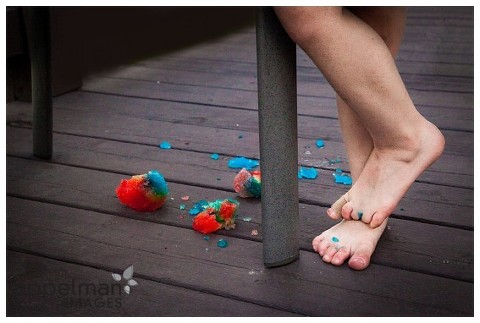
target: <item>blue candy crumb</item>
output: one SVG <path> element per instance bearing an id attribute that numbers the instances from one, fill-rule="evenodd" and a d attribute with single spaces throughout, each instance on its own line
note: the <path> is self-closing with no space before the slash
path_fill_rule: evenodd
<path id="1" fill-rule="evenodd" d="M 160 145 L 160 148 L 163 149 L 170 149 L 172 148 L 171 144 L 167 141 L 163 141 Z"/>
<path id="2" fill-rule="evenodd" d="M 298 172 L 298 178 L 300 179 L 304 178 L 305 179 L 313 179 L 317 178 L 318 174 L 318 172 L 315 168 L 311 167 L 312 168 L 307 168 L 301 167 Z"/>
<path id="3" fill-rule="evenodd" d="M 246 168 L 247 170 L 251 170 L 256 167 L 260 165 L 258 160 L 250 159 L 240 156 L 242 157 L 237 157 L 232 159 L 228 161 L 228 167 L 230 168 L 239 169 Z"/>
<path id="4" fill-rule="evenodd" d="M 335 173 L 333 173 L 333 175 L 335 183 L 340 184 L 348 185 L 352 185 L 352 178 L 347 174 L 343 173 L 341 169 L 336 169 Z"/>
<path id="5" fill-rule="evenodd" d="M 316 142 L 316 146 L 319 148 L 324 148 L 325 146 L 324 141 L 322 139 L 318 139 Z"/>
<path id="6" fill-rule="evenodd" d="M 205 210 L 209 203 L 205 200 L 201 200 L 194 204 L 194 205 L 189 211 L 189 215 L 194 216 Z"/>

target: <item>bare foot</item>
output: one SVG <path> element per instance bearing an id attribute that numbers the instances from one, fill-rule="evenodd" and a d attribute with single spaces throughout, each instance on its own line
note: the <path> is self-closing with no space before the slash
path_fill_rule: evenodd
<path id="1" fill-rule="evenodd" d="M 321 255 L 324 262 L 339 266 L 343 264 L 346 259 L 350 258 L 348 265 L 353 269 L 358 270 L 362 270 L 368 267 L 372 255 L 379 239 L 385 229 L 388 219 L 378 227 L 373 229 L 368 226 L 369 225 L 359 221 L 348 221 L 342 220 L 342 221 L 315 238 L 312 243 L 313 249 Z"/>
<path id="2" fill-rule="evenodd" d="M 357 181 L 348 192 L 326 212 L 333 219 L 343 218 L 347 220 L 359 220 L 369 224 L 372 229 L 381 225 L 384 221 L 394 210 L 398 203 L 412 184 L 423 171 L 439 158 L 444 148 L 444 140 L 443 136 L 436 126 L 426 120 L 422 127 L 418 130 L 417 137 L 401 148 L 397 147 L 379 149 L 375 146 Z M 339 215 L 337 205 L 344 204 Z"/>

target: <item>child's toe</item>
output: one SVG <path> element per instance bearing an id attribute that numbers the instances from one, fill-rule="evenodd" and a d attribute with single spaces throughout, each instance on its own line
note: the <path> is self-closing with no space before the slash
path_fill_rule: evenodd
<path id="1" fill-rule="evenodd" d="M 371 256 L 373 252 L 370 247 L 366 246 L 360 246 L 353 254 L 350 259 L 348 263 L 351 268 L 357 270 L 363 270 L 369 265 Z"/>
<path id="2" fill-rule="evenodd" d="M 352 206 L 350 201 L 343 206 L 341 211 L 342 213 L 342 217 L 347 220 L 350 220 L 352 218 L 351 215 L 353 211 L 353 206 Z"/>
<path id="3" fill-rule="evenodd" d="M 371 219 L 369 226 L 373 229 L 379 227 L 387 218 L 390 214 L 387 212 L 378 211 L 376 212 L 375 212 Z"/>
<path id="4" fill-rule="evenodd" d="M 350 251 L 346 249 L 348 248 L 343 247 L 339 249 L 332 259 L 331 263 L 338 266 L 343 264 L 348 257 L 350 256 Z"/>
<path id="5" fill-rule="evenodd" d="M 324 240 L 324 236 L 322 235 L 318 235 L 320 236 L 315 237 L 312 242 L 312 246 L 316 253 L 317 252 L 319 251 L 319 247 L 321 242 L 322 241 Z"/>
<path id="6" fill-rule="evenodd" d="M 336 246 L 330 246 L 325 252 L 322 259 L 323 259 L 324 262 L 330 263 L 332 259 L 337 252 L 337 250 Z"/>

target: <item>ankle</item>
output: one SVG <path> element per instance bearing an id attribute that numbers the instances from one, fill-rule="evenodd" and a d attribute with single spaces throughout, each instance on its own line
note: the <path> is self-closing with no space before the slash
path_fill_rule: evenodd
<path id="1" fill-rule="evenodd" d="M 400 131 L 393 136 L 389 136 L 388 140 L 382 140 L 375 143 L 375 149 L 379 155 L 389 155 L 395 158 L 400 159 L 405 162 L 409 162 L 415 160 L 419 154 L 421 154 L 426 151 L 431 151 L 431 153 L 439 156 L 443 151 L 445 143 L 445 140 L 442 134 L 435 125 L 434 125 L 425 119 L 423 123 L 407 131 Z"/>
<path id="2" fill-rule="evenodd" d="M 413 133 L 408 133 L 406 134 L 397 134 L 393 136 L 387 140 L 383 140 L 379 142 L 375 143 L 375 149 L 378 154 L 383 155 L 387 155 L 394 156 L 398 154 L 401 158 L 407 162 L 414 159 L 418 154 L 421 150 L 422 140 L 420 137 Z"/>

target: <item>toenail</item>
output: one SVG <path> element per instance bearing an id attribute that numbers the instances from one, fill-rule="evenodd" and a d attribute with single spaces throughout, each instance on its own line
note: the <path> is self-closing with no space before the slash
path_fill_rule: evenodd
<path id="1" fill-rule="evenodd" d="M 366 263 L 364 259 L 360 257 L 356 257 L 358 258 L 353 258 L 352 261 L 357 262 L 361 262 L 361 263 L 363 267 L 366 266 Z"/>

